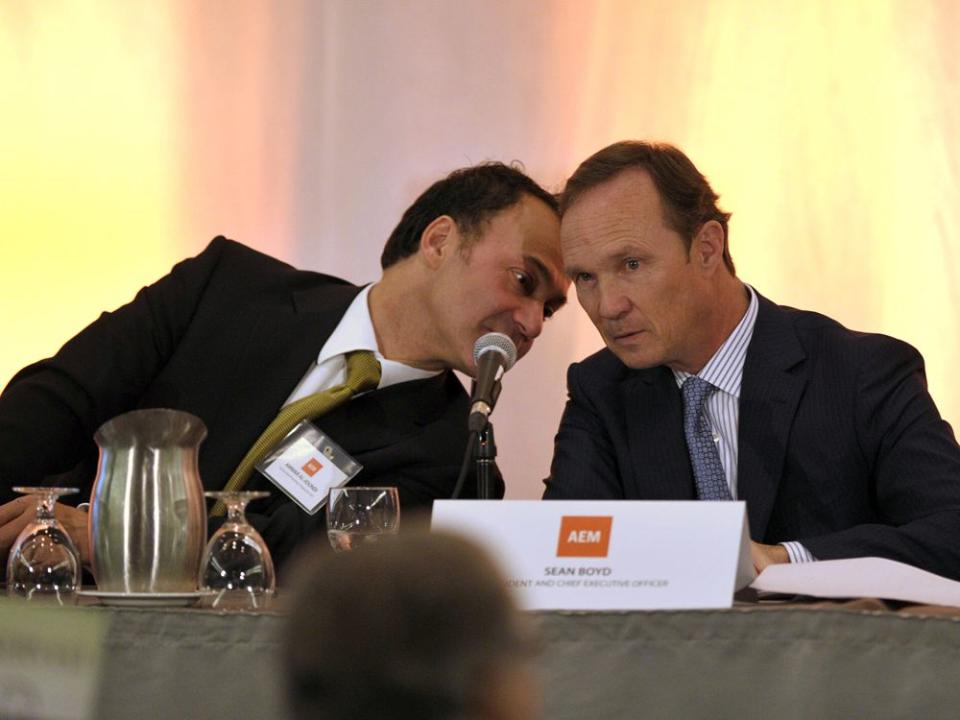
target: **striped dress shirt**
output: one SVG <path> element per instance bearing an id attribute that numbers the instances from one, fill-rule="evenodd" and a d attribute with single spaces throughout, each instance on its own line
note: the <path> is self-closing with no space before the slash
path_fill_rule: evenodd
<path id="1" fill-rule="evenodd" d="M 711 428 L 732 497 L 737 500 L 738 435 L 739 405 L 744 363 L 755 325 L 759 305 L 755 290 L 748 285 L 750 300 L 746 313 L 733 331 L 697 375 L 717 388 L 706 400 L 704 412 Z M 781 543 L 787 550 L 791 563 L 815 561 L 811 553 L 799 542 L 789 541 Z M 691 374 L 681 370 L 672 369 L 679 388 Z"/>

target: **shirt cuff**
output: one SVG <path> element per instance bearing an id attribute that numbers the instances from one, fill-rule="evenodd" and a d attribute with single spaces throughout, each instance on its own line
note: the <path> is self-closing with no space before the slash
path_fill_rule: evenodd
<path id="1" fill-rule="evenodd" d="M 801 563 L 814 562 L 817 560 L 808 549 L 798 542 L 794 541 L 789 541 L 780 543 L 787 551 L 791 563 Z"/>

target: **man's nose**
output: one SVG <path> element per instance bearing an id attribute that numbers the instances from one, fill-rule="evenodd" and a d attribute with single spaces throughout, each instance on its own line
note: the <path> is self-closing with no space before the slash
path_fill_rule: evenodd
<path id="1" fill-rule="evenodd" d="M 631 304 L 629 298 L 614 284 L 601 285 L 598 289 L 598 313 L 601 318 L 608 320 L 614 320 L 620 318 L 628 312 Z"/>
<path id="2" fill-rule="evenodd" d="M 518 326 L 521 333 L 527 340 L 532 341 L 542 332 L 544 317 L 544 304 L 533 299 L 529 299 L 524 302 L 515 315 L 515 321 Z"/>

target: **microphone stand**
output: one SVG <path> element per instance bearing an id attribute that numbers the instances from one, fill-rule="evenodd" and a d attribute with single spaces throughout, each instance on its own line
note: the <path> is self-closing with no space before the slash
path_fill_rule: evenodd
<path id="1" fill-rule="evenodd" d="M 467 480 L 472 458 L 477 484 L 477 499 L 501 499 L 495 495 L 497 478 L 503 478 L 495 461 L 497 453 L 492 424 L 489 418 L 489 414 L 492 408 L 488 406 L 484 414 L 471 414 L 468 433 L 468 444 L 463 456 L 459 475 L 451 499 L 459 499 Z M 492 405 L 497 400 L 501 387 L 499 379 L 494 384 L 491 390 Z M 480 427 L 476 431 L 473 427 Z"/>
<path id="2" fill-rule="evenodd" d="M 499 499 L 494 496 L 494 482 L 499 473 L 495 459 L 497 454 L 492 423 L 488 420 L 484 428 L 477 433 L 477 440 L 474 453 L 478 500 Z"/>

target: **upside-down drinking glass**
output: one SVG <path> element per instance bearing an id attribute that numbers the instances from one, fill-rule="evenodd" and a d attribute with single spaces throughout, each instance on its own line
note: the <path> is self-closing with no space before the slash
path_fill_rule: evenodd
<path id="1" fill-rule="evenodd" d="M 212 593 L 211 607 L 227 609 L 259 609 L 275 591 L 275 576 L 272 558 L 265 542 L 256 529 L 247 522 L 244 512 L 246 506 L 251 500 L 267 497 L 270 493 L 263 491 L 220 491 L 203 493 L 207 497 L 222 500 L 226 506 L 227 519 L 209 540 L 200 563 L 199 590 Z"/>
<path id="2" fill-rule="evenodd" d="M 36 517 L 20 532 L 10 552 L 7 565 L 7 592 L 9 596 L 23 597 L 29 600 L 48 600 L 62 604 L 73 603 L 81 581 L 81 567 L 77 550 L 64 528 L 55 518 L 54 509 L 58 497 L 79 492 L 74 488 L 14 487 L 15 492 L 32 495 L 36 501 Z"/>

